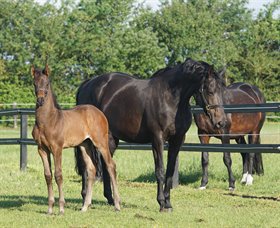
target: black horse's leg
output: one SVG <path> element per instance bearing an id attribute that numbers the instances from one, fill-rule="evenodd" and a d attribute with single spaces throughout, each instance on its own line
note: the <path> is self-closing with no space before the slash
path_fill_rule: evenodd
<path id="1" fill-rule="evenodd" d="M 165 205 L 165 199 L 163 190 L 164 178 L 165 178 L 164 173 L 163 155 L 164 145 L 163 140 L 161 136 L 155 136 L 152 143 L 152 147 L 154 159 L 155 168 L 155 172 L 157 183 L 157 200 L 160 206 L 160 210 L 161 212 L 164 211 Z"/>
<path id="2" fill-rule="evenodd" d="M 108 204 L 113 205 L 114 205 L 114 200 L 112 196 L 112 192 L 111 185 L 110 177 L 106 167 L 106 165 L 104 161 L 102 155 L 101 157 L 102 168 L 103 178 L 103 185 L 104 193 L 103 191 L 104 196 L 107 200 Z M 118 145 L 119 140 L 113 137 L 110 131 L 109 133 L 109 147 L 111 155 L 113 156 L 114 152 Z"/>
<path id="3" fill-rule="evenodd" d="M 76 166 L 78 174 L 82 177 L 82 186 L 81 195 L 83 199 L 83 205 L 84 203 L 86 194 L 87 188 L 86 190 L 87 182 L 87 172 L 85 166 L 84 160 L 82 156 L 82 153 L 79 147 L 76 147 L 75 150 Z"/>
<path id="4" fill-rule="evenodd" d="M 224 163 L 226 166 L 228 171 L 229 181 L 229 190 L 232 191 L 234 190 L 235 186 L 235 179 L 233 175 L 233 173 L 231 168 L 232 162 L 230 152 L 224 152 L 223 159 Z M 225 144 L 230 144 L 230 140 L 229 137 L 223 137 L 222 139 L 222 143 Z"/>
<path id="5" fill-rule="evenodd" d="M 243 173 L 241 181 L 242 184 L 245 184 L 246 182 L 247 177 L 248 173 L 248 166 L 249 154 L 247 153 L 241 153 L 242 159 L 243 169 Z M 242 136 L 235 140 L 239 144 L 246 144 L 245 138 Z"/>
<path id="6" fill-rule="evenodd" d="M 185 137 L 185 135 L 181 135 L 183 136 L 174 137 L 167 142 L 169 143 L 168 154 L 167 167 L 166 174 L 166 178 L 164 190 L 165 204 L 165 209 L 170 210 L 172 210 L 172 208 L 170 200 L 170 189 L 172 188 L 173 178 L 176 162 L 177 157 L 181 146 L 184 141 Z"/>
<path id="7" fill-rule="evenodd" d="M 206 185 L 208 184 L 208 173 L 209 157 L 209 153 L 207 152 L 202 152 L 201 157 L 202 173 L 203 171 L 201 182 L 200 189 L 202 190 L 206 189 Z M 210 138 L 210 137 L 205 135 L 203 136 L 199 136 L 200 142 L 203 144 L 209 144 Z"/>

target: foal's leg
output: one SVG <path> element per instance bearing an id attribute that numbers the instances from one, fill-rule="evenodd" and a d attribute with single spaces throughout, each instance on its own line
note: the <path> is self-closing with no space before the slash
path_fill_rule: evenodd
<path id="1" fill-rule="evenodd" d="M 86 171 L 87 175 L 86 185 L 85 190 L 86 188 L 86 194 L 84 199 L 83 206 L 81 210 L 84 212 L 87 211 L 88 206 L 92 205 L 91 204 L 92 198 L 92 187 L 96 173 L 96 170 L 91 159 L 91 151 L 89 146 L 87 142 L 83 142 L 79 147 L 82 154 L 83 159 L 86 167 Z"/>
<path id="2" fill-rule="evenodd" d="M 117 185 L 116 174 L 116 167 L 115 163 L 112 158 L 110 152 L 108 143 L 108 139 L 107 137 L 103 137 L 102 140 L 100 137 L 99 141 L 94 143 L 94 144 L 98 150 L 101 154 L 103 158 L 105 164 L 110 177 L 113 189 L 113 194 L 114 200 L 115 210 L 120 211 L 120 199 Z"/>
<path id="3" fill-rule="evenodd" d="M 226 165 L 228 171 L 229 181 L 229 190 L 232 191 L 234 190 L 235 186 L 235 179 L 233 175 L 233 173 L 231 168 L 232 162 L 230 152 L 224 152 L 223 157 L 224 164 Z M 225 144 L 230 144 L 230 139 L 227 137 L 223 137 L 222 139 L 222 143 Z"/>
<path id="4" fill-rule="evenodd" d="M 243 169 L 243 173 L 241 181 L 242 184 L 245 184 L 247 179 L 248 171 L 248 166 L 249 154 L 247 153 L 241 153 L 242 159 Z M 245 138 L 242 136 L 235 140 L 239 144 L 246 144 Z"/>
<path id="5" fill-rule="evenodd" d="M 165 205 L 165 198 L 163 190 L 164 179 L 165 177 L 164 172 L 163 157 L 163 153 L 164 147 L 163 140 L 161 136 L 155 136 L 152 143 L 152 147 L 154 159 L 155 167 L 155 172 L 157 183 L 157 200 L 160 206 L 160 212 L 164 211 Z"/>
<path id="6" fill-rule="evenodd" d="M 172 208 L 170 200 L 170 189 L 172 188 L 173 178 L 176 162 L 177 157 L 181 146 L 184 141 L 185 137 L 185 135 L 181 135 L 183 136 L 178 136 L 168 141 L 169 145 L 168 152 L 168 158 L 167 163 L 166 178 L 164 190 L 165 204 L 165 205 L 164 209 L 168 211 L 172 210 Z"/>
<path id="7" fill-rule="evenodd" d="M 59 210 L 60 214 L 64 214 L 64 209 L 65 201 L 63 191 L 63 184 L 62 167 L 62 147 L 58 147 L 53 150 L 54 163 L 55 169 L 54 177 L 55 175 L 55 180 L 57 184 L 59 193 Z"/>
<path id="8" fill-rule="evenodd" d="M 54 195 L 52 185 L 52 177 L 51 166 L 50 153 L 46 151 L 39 147 L 38 148 L 38 152 L 42 160 L 44 168 L 44 173 L 47 186 L 48 190 L 48 214 L 52 214 L 53 212 L 53 206 L 55 201 L 54 199 Z"/>
<path id="9" fill-rule="evenodd" d="M 206 187 L 208 183 L 208 175 L 209 157 L 209 153 L 207 152 L 202 152 L 201 157 L 202 173 L 203 171 L 201 182 L 200 188 L 198 188 L 202 190 L 206 189 Z M 199 136 L 200 142 L 203 144 L 209 144 L 210 138 L 210 137 L 205 135 L 203 136 Z"/>

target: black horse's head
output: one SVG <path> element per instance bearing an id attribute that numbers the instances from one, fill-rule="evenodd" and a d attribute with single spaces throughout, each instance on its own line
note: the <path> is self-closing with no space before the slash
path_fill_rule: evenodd
<path id="1" fill-rule="evenodd" d="M 200 82 L 200 87 L 198 91 L 194 95 L 197 104 L 201 106 L 210 119 L 212 123 L 215 128 L 221 128 L 225 127 L 226 123 L 226 115 L 224 111 L 223 104 L 223 97 L 225 85 L 224 81 L 220 75 L 216 73 L 213 67 L 207 63 L 202 61 L 198 62 L 192 64 L 193 71 L 197 72 L 199 76 L 197 78 Z"/>
<path id="2" fill-rule="evenodd" d="M 36 107 L 41 106 L 44 104 L 46 96 L 48 95 L 49 87 L 50 86 L 49 75 L 50 72 L 48 66 L 47 64 L 45 67 L 42 71 L 38 69 L 35 69 L 33 65 L 31 68 L 31 73 L 33 77 L 33 81 L 35 89 L 35 93 L 37 100 L 36 105 L 38 106 Z"/>

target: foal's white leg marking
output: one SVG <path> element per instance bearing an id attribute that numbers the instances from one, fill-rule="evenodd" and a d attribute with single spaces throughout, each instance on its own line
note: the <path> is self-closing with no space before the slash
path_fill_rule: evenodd
<path id="1" fill-rule="evenodd" d="M 250 174 L 247 175 L 246 185 L 252 185 L 253 183 L 253 176 Z"/>
<path id="2" fill-rule="evenodd" d="M 248 172 L 247 172 L 245 173 L 244 173 L 241 180 L 241 184 L 245 184 L 247 181 Z"/>
<path id="3" fill-rule="evenodd" d="M 80 149 L 82 153 L 82 156 L 86 165 L 87 177 L 86 195 L 85 198 L 84 203 L 81 210 L 82 212 L 86 212 L 88 208 L 91 204 L 92 198 L 92 186 L 95 174 L 95 168 L 88 153 L 87 152 L 88 148 L 87 145 L 80 145 Z"/>

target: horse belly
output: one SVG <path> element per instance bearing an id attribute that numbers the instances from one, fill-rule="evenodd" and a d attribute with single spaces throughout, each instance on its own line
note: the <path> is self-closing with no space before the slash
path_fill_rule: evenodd
<path id="1" fill-rule="evenodd" d="M 232 116 L 232 121 L 230 131 L 231 134 L 237 134 L 244 135 L 250 133 L 255 130 L 258 126 L 260 119 L 261 115 L 258 113 L 233 113 Z"/>

